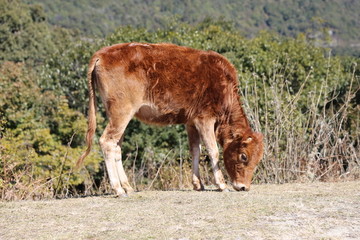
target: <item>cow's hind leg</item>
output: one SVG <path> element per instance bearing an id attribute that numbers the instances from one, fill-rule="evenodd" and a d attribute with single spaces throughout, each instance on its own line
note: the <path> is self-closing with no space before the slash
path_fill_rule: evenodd
<path id="1" fill-rule="evenodd" d="M 100 139 L 100 144 L 105 158 L 105 162 L 108 174 L 112 188 L 115 190 L 118 196 L 125 196 L 133 191 L 133 190 L 129 183 L 122 164 L 121 145 L 124 132 L 127 125 L 131 119 L 133 115 L 129 115 L 130 110 L 122 115 L 112 116 L 110 117 L 110 121 Z"/>
<path id="2" fill-rule="evenodd" d="M 200 177 L 199 166 L 199 162 L 201 150 L 200 140 L 200 136 L 195 126 L 193 125 L 190 124 L 186 125 L 186 131 L 187 129 L 189 143 L 190 151 L 192 158 L 192 182 L 194 189 L 195 190 L 199 191 L 204 190 L 204 187 L 201 181 Z"/>
<path id="3" fill-rule="evenodd" d="M 205 145 L 209 155 L 211 162 L 213 173 L 214 173 L 215 183 L 221 191 L 225 190 L 226 189 L 226 185 L 221 171 L 219 167 L 219 150 L 217 144 L 214 130 L 215 120 L 213 119 L 196 119 L 196 121 L 194 121 L 196 128 L 200 134 L 201 138 Z"/>

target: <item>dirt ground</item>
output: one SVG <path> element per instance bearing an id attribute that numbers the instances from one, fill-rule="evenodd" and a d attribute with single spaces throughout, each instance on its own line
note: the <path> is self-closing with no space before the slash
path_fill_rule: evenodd
<path id="1" fill-rule="evenodd" d="M 189 191 L 143 191 L 126 198 L 117 198 L 110 196 L 89 197 L 58 200 L 34 201 L 0 202 L 0 239 L 179 239 L 314 239 L 360 239 L 360 180 L 351 182 L 268 185 L 253 185 L 251 192 L 225 192 L 207 191 L 201 192 Z"/>

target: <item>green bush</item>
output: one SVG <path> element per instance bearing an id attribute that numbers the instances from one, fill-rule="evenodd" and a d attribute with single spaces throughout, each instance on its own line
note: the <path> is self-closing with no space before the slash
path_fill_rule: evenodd
<path id="1" fill-rule="evenodd" d="M 1 159 L 0 172 L 2 177 L 0 187 L 2 198 L 10 199 L 25 198 L 39 198 L 69 191 L 68 187 L 72 184 L 72 191 L 76 191 L 76 185 L 83 183 L 87 176 L 82 173 L 74 173 L 73 168 L 76 158 L 81 154 L 82 150 L 80 146 L 83 141 L 86 128 L 86 119 L 81 113 L 69 108 L 65 97 L 57 97 L 50 91 L 43 92 L 36 84 L 36 73 L 27 68 L 23 63 L 4 62 L 0 69 L 0 98 L 1 144 L 0 153 Z M 99 171 L 100 153 L 91 156 L 88 163 L 88 170 L 93 176 Z"/>

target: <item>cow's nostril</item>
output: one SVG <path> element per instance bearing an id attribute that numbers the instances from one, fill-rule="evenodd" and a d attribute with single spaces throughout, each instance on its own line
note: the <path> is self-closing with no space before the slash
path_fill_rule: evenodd
<path id="1" fill-rule="evenodd" d="M 243 187 L 239 188 L 239 191 L 246 191 L 246 189 L 243 185 Z"/>

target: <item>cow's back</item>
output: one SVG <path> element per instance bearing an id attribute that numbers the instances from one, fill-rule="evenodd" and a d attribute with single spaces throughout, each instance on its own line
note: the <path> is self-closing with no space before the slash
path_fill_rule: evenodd
<path id="1" fill-rule="evenodd" d="M 142 105 L 136 115 L 141 120 L 151 123 L 165 124 L 180 123 L 185 123 L 195 117 L 213 117 L 224 114 L 229 104 L 238 97 L 237 92 L 237 85 L 236 72 L 233 66 L 222 56 L 212 51 L 202 51 L 170 44 L 149 44 L 132 43 L 128 44 L 120 44 L 104 48 L 96 53 L 96 57 L 100 57 L 101 72 L 107 72 L 112 76 L 121 76 L 119 77 L 112 77 L 112 86 L 118 86 L 127 85 L 131 81 L 136 83 L 129 85 L 138 88 L 143 88 Z M 131 91 L 130 87 L 121 91 Z M 129 93 L 123 93 L 123 95 L 129 95 Z"/>

